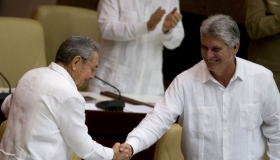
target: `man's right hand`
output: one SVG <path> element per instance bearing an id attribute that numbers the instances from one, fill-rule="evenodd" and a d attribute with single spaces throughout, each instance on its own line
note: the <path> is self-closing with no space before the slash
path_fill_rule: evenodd
<path id="1" fill-rule="evenodd" d="M 159 22 L 160 22 L 166 11 L 160 7 L 151 15 L 151 16 L 148 22 L 147 23 L 147 27 L 149 32 L 154 30 Z"/>
<path id="2" fill-rule="evenodd" d="M 133 154 L 133 152 L 134 152 L 132 147 L 130 147 L 132 146 L 127 143 L 122 143 L 119 148 L 120 152 L 125 152 L 129 154 L 129 158 L 131 158 Z"/>
<path id="3" fill-rule="evenodd" d="M 120 151 L 120 143 L 115 143 L 112 149 L 114 150 L 114 153 L 113 160 L 129 160 L 131 157 L 129 151 L 127 150 L 126 149 L 121 152 Z"/>

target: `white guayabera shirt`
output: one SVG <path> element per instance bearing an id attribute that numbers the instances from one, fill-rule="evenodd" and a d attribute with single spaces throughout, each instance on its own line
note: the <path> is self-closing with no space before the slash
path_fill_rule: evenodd
<path id="1" fill-rule="evenodd" d="M 163 22 L 165 18 L 164 16 L 155 29 L 154 31 L 148 32 L 147 23 L 149 21 L 150 17 L 157 9 L 159 6 L 166 10 L 165 16 L 176 7 L 179 9 L 179 0 L 100 0 L 98 10 L 99 15 L 98 19 L 100 34 L 100 45 L 102 50 L 100 54 L 99 65 L 96 75 L 118 88 L 123 93 L 162 96 L 164 92 L 162 68 L 163 58 L 162 54 L 164 46 L 169 49 L 177 48 L 181 43 L 184 37 L 184 30 L 181 20 L 177 25 L 169 34 L 164 34 L 162 31 Z M 89 85 L 89 90 L 98 93 L 101 91 L 111 91 L 115 92 L 115 89 L 107 85 L 100 81 L 92 79 Z"/>
<path id="2" fill-rule="evenodd" d="M 237 64 L 235 73 L 226 88 L 211 76 L 204 61 L 199 62 L 197 65 L 177 76 L 167 90 L 164 97 L 156 104 L 155 108 L 152 112 L 148 113 L 144 120 L 129 134 L 126 142 L 132 145 L 135 154 L 136 153 L 150 146 L 166 132 L 179 115 L 179 124 L 183 127 L 181 144 L 183 154 L 186 160 L 216 160 L 220 159 L 227 160 L 261 160 L 265 152 L 266 141 L 269 147 L 268 152 L 270 159 L 276 160 L 280 159 L 280 96 L 271 72 L 264 67 L 236 57 Z"/>
<path id="3" fill-rule="evenodd" d="M 1 108 L 6 117 L 8 117 L 8 121 L 4 135 L 0 145 L 0 160 L 23 160 L 27 159 L 34 160 L 69 160 L 73 150 L 79 157 L 84 159 L 99 160 L 112 160 L 114 152 L 111 148 L 104 147 L 94 141 L 87 132 L 88 130 L 85 124 L 85 100 L 78 91 L 76 86 L 73 80 L 65 69 L 55 63 L 51 63 L 48 67 L 40 68 L 29 71 L 21 78 L 16 88 L 13 90 L 12 95 L 6 98 Z"/>

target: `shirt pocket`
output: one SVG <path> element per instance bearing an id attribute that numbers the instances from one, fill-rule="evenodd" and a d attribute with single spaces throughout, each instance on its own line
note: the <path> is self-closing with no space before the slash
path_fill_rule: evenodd
<path id="1" fill-rule="evenodd" d="M 119 21 L 124 22 L 137 22 L 137 12 L 135 11 L 131 11 L 121 10 L 120 13 Z"/>
<path id="2" fill-rule="evenodd" d="M 259 118 L 260 118 L 260 110 L 261 106 L 259 102 L 258 104 L 241 104 L 240 107 L 240 127 L 249 130 L 253 130 L 257 127 Z"/>
<path id="3" fill-rule="evenodd" d="M 190 114 L 190 120 L 189 118 L 190 126 L 190 130 L 195 131 L 199 133 L 203 134 L 215 131 L 215 116 L 213 107 L 192 107 Z"/>

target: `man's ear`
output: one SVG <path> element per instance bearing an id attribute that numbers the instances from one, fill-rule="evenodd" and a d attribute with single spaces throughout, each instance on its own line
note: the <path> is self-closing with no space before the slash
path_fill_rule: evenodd
<path id="1" fill-rule="evenodd" d="M 238 43 L 236 43 L 233 48 L 234 50 L 234 55 L 236 55 L 239 49 L 240 44 Z"/>
<path id="2" fill-rule="evenodd" d="M 79 56 L 75 56 L 72 60 L 70 64 L 71 65 L 71 69 L 74 70 L 76 70 L 79 65 L 80 65 L 82 61 L 81 62 L 81 57 Z"/>

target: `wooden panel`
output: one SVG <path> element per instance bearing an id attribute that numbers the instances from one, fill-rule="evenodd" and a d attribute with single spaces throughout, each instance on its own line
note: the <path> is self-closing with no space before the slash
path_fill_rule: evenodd
<path id="1" fill-rule="evenodd" d="M 5 16 L 20 17 L 29 18 L 31 14 L 34 9 L 35 8 L 40 5 L 46 5 L 44 4 L 50 5 L 54 5 L 56 4 L 56 0 L 0 0 L 0 16 Z"/>
<path id="2" fill-rule="evenodd" d="M 97 8 L 97 7 L 99 0 L 57 0 L 57 4 L 60 5 L 67 5 L 79 7 L 91 9 L 96 10 Z"/>
<path id="3" fill-rule="evenodd" d="M 243 0 L 180 0 L 180 6 L 181 10 L 187 12 L 195 14 L 202 15 L 206 16 L 219 13 L 226 14 L 232 16 L 234 20 L 235 20 L 239 23 L 244 23 L 245 17 L 245 7 L 244 9 L 245 1 Z M 93 9 L 96 11 L 99 0 L 57 0 L 57 4 L 67 5 L 76 6 Z"/>
<path id="4" fill-rule="evenodd" d="M 117 142 L 123 143 L 125 140 L 128 133 L 133 130 L 134 126 L 135 128 L 145 116 L 147 114 L 129 113 L 120 112 L 100 111 L 86 111 L 86 122 L 85 122 L 88 127 L 88 132 L 94 140 L 103 145 L 103 146 L 110 147 L 110 148 Z M 132 160 L 152 160 L 154 155 L 155 148 L 155 144 L 148 149 L 136 154 L 136 155 L 132 157 Z M 4 121 L 6 119 L 5 118 L 1 111 L 0 116 L 0 122 Z"/>
<path id="5" fill-rule="evenodd" d="M 243 0 L 180 0 L 180 6 L 181 10 L 187 12 L 207 16 L 213 14 L 220 13 L 227 14 L 233 17 L 238 23 L 243 23 L 245 19 L 245 7 L 244 9 L 245 1 Z M 0 15 L 3 16 L 29 17 L 31 12 L 36 6 L 44 4 L 50 4 L 67 5 L 81 7 L 96 10 L 99 0 L 28 0 L 24 1 L 10 0 L 0 0 Z"/>
<path id="6" fill-rule="evenodd" d="M 86 124 L 88 127 L 88 132 L 94 140 L 103 145 L 109 147 L 111 147 L 117 142 L 123 143 L 125 141 L 127 134 L 135 128 L 145 116 L 147 114 L 133 113 L 118 112 L 102 111 L 86 111 Z M 148 149 L 136 154 L 136 155 L 132 157 L 132 160 L 152 160 L 154 155 L 155 145 L 155 144 Z"/>
<path id="7" fill-rule="evenodd" d="M 180 0 L 180 6 L 181 10 L 186 12 L 207 16 L 220 13 L 229 15 L 234 18 L 233 19 L 239 23 L 244 23 L 245 19 L 245 0 Z"/>

